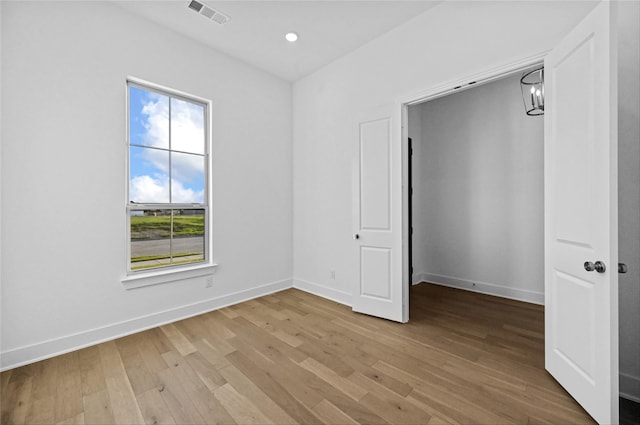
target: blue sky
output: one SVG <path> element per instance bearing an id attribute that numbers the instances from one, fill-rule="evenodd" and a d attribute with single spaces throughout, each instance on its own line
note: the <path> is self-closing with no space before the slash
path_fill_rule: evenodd
<path id="1" fill-rule="evenodd" d="M 205 110 L 202 105 L 162 95 L 130 85 L 129 90 L 130 103 L 129 136 L 130 144 L 139 146 L 130 146 L 130 200 L 139 203 L 167 203 L 171 195 L 172 202 L 187 203 L 200 203 L 204 201 L 205 176 L 205 158 L 203 154 L 205 146 Z M 168 152 L 169 147 L 182 152 Z"/>

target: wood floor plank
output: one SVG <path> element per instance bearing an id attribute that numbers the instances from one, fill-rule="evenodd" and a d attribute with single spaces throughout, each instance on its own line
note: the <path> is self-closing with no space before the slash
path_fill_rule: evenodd
<path id="1" fill-rule="evenodd" d="M 317 390 L 318 379 L 314 380 L 315 376 L 299 366 L 273 348 L 257 347 L 236 341 L 239 349 L 254 365 L 270 376 L 286 389 L 291 395 L 308 409 L 310 409 L 322 400 L 323 396 Z"/>
<path id="2" fill-rule="evenodd" d="M 328 424 L 351 424 L 355 425 L 360 424 L 352 418 L 347 415 L 342 411 L 330 402 L 326 400 L 324 400 L 313 408 L 313 412 L 320 418 L 323 423 Z"/>
<path id="3" fill-rule="evenodd" d="M 91 394 L 106 389 L 106 382 L 102 365 L 98 345 L 80 350 L 78 353 L 80 365 L 80 375 L 83 395 Z"/>
<path id="4" fill-rule="evenodd" d="M 204 357 L 199 351 L 184 357 L 184 358 L 197 376 L 208 389 L 212 391 L 225 384 L 226 380 L 216 368 L 204 358 Z"/>
<path id="5" fill-rule="evenodd" d="M 411 321 L 404 325 L 351 312 L 350 308 L 292 288 L 281 292 L 1 373 L 1 424 L 109 423 L 210 424 L 259 423 L 290 424 L 385 424 L 389 423 L 452 424 L 594 424 L 593 420 L 544 369 L 544 309 L 539 306 L 432 285 L 416 285 L 411 288 Z"/>
<path id="6" fill-rule="evenodd" d="M 236 391 L 231 385 L 227 383 L 214 391 L 215 396 L 234 419 L 237 424 L 256 424 L 254 425 L 272 423 L 270 419 L 266 416 L 248 399 Z"/>
<path id="7" fill-rule="evenodd" d="M 181 389 L 181 393 L 178 397 L 183 403 L 186 397 L 188 397 L 189 403 L 193 405 L 195 409 L 206 423 L 233 423 L 233 419 L 222 405 L 213 395 L 186 359 L 175 352 L 169 352 L 162 355 L 170 365 L 173 375 Z"/>
<path id="8" fill-rule="evenodd" d="M 192 401 L 185 391 L 177 376 L 177 372 L 172 368 L 167 368 L 157 373 L 161 383 L 158 390 L 166 406 L 177 424 L 204 424 L 206 423 L 195 407 Z"/>
<path id="9" fill-rule="evenodd" d="M 159 327 L 171 343 L 176 350 L 182 355 L 186 355 L 197 351 L 196 349 L 189 341 L 181 331 L 177 328 L 175 324 L 169 324 Z"/>
<path id="10" fill-rule="evenodd" d="M 2 424 L 23 424 L 25 423 L 32 395 L 32 376 L 27 378 L 18 380 L 11 382 L 7 385 L 6 394 L 3 394 L 0 419 Z"/>
<path id="11" fill-rule="evenodd" d="M 175 425 L 176 423 L 168 408 L 158 390 L 159 389 L 154 388 L 136 396 L 137 401 L 144 419 L 147 424 L 170 425 Z"/>
<path id="12" fill-rule="evenodd" d="M 258 409 L 274 423 L 279 424 L 295 424 L 298 422 L 294 419 L 277 404 L 245 375 L 233 366 L 229 366 L 220 370 L 220 374 L 240 393 L 249 398 Z"/>
<path id="13" fill-rule="evenodd" d="M 78 414 L 64 420 L 57 422 L 56 421 L 56 425 L 85 425 L 84 416 L 83 412 Z"/>
<path id="14" fill-rule="evenodd" d="M 148 335 L 144 335 L 151 340 L 159 353 L 161 354 L 171 350 L 175 349 L 172 344 L 170 340 L 166 337 L 165 333 L 159 328 L 152 328 L 144 332 Z"/>
<path id="15" fill-rule="evenodd" d="M 106 388 L 90 394 L 85 394 L 83 398 L 84 416 L 84 420 L 87 425 L 92 424 L 99 425 L 114 424 L 115 422 L 111 407 L 111 402 Z"/>
<path id="16" fill-rule="evenodd" d="M 238 317 L 238 315 L 232 308 L 228 307 L 218 310 L 219 312 L 225 316 L 230 319 L 234 319 L 234 318 Z"/>
<path id="17" fill-rule="evenodd" d="M 407 383 L 392 376 L 382 371 L 375 369 L 374 366 L 370 366 L 363 364 L 358 365 L 354 363 L 354 366 L 361 375 L 397 394 L 400 396 L 405 397 L 413 390 L 413 387 Z"/>
<path id="18" fill-rule="evenodd" d="M 374 367 L 391 374 L 395 374 L 400 379 L 405 380 L 414 387 L 412 394 L 419 393 L 424 398 L 435 401 L 440 404 L 451 407 L 466 416 L 482 423 L 509 423 L 510 420 L 514 423 L 518 422 L 512 419 L 507 420 L 496 407 L 499 401 L 488 397 L 483 397 L 482 383 L 473 381 L 463 382 L 456 380 L 448 380 L 449 376 L 443 371 L 437 371 L 437 374 L 431 374 L 427 378 L 417 377 L 412 373 L 396 368 L 381 361 Z M 511 410 L 507 409 L 505 414 L 509 417 Z M 491 408 L 487 407 L 491 403 Z"/>
<path id="19" fill-rule="evenodd" d="M 316 423 L 320 420 L 280 384 L 274 380 L 270 373 L 261 369 L 254 364 L 243 354 L 239 352 L 233 352 L 227 356 L 232 365 L 234 366 L 244 374 L 259 388 L 265 393 L 269 395 L 283 410 L 295 420 L 300 423 Z"/>
<path id="20" fill-rule="evenodd" d="M 7 370 L 9 371 L 0 372 L 0 396 L 5 393 L 7 387 L 12 374 L 12 370 Z"/>
<path id="21" fill-rule="evenodd" d="M 81 380 L 79 357 L 78 352 L 73 352 L 60 356 L 60 362 L 58 365 L 58 375 L 56 387 L 55 421 L 58 422 L 77 417 L 83 411 L 82 390 L 82 378 Z"/>
<path id="22" fill-rule="evenodd" d="M 229 365 L 229 362 L 226 357 L 226 354 L 233 352 L 235 349 L 227 343 L 231 349 L 224 348 L 223 346 L 222 352 L 218 346 L 206 340 L 194 341 L 194 346 L 196 346 L 200 355 L 210 364 L 216 369 L 220 369 L 225 367 Z"/>
<path id="23" fill-rule="evenodd" d="M 283 342 L 295 348 L 303 344 L 303 340 L 281 329 L 275 329 L 271 334 Z"/>
<path id="24" fill-rule="evenodd" d="M 236 336 L 226 325 L 227 321 L 231 319 L 223 314 L 219 311 L 214 311 L 201 316 L 203 323 L 209 331 L 209 334 L 219 340 L 226 340 L 232 338 Z"/>
<path id="25" fill-rule="evenodd" d="M 55 395 L 51 395 L 46 397 L 42 397 L 37 399 L 32 399 L 25 422 L 26 424 L 39 425 L 47 425 L 55 423 Z M 0 423 L 5 424 L 6 422 L 2 421 Z"/>
<path id="26" fill-rule="evenodd" d="M 124 367 L 120 356 L 114 341 L 110 341 L 99 345 L 101 359 L 106 381 L 106 386 L 111 402 L 111 406 L 115 422 L 118 423 L 137 424 L 144 423 L 144 420 L 137 404 L 134 393 Z"/>
<path id="27" fill-rule="evenodd" d="M 454 424 L 458 425 L 475 423 L 474 419 L 463 414 L 458 410 L 436 400 L 432 399 L 416 390 L 414 390 L 405 398 L 411 403 L 417 406 L 432 417 L 428 422 L 430 424 Z"/>
<path id="28" fill-rule="evenodd" d="M 244 311 L 242 311 L 242 316 L 233 320 L 233 327 L 237 335 L 234 340 L 240 339 L 249 344 L 262 348 L 262 352 L 266 355 L 285 356 L 297 362 L 304 360 L 306 355 L 277 338 L 273 337 L 269 331 L 262 330 L 258 326 L 244 318 Z"/>
<path id="29" fill-rule="evenodd" d="M 126 355 L 122 355 L 122 361 L 134 394 L 140 394 L 157 387 L 158 384 L 157 375 L 147 370 L 146 364 L 142 356 L 136 346 L 135 348 Z"/>
<path id="30" fill-rule="evenodd" d="M 339 375 L 329 368 L 322 364 L 312 358 L 308 358 L 299 364 L 309 371 L 314 374 L 345 394 L 358 401 L 368 393 L 366 389 L 355 384 L 350 380 Z"/>
<path id="31" fill-rule="evenodd" d="M 408 424 L 419 424 L 428 423 L 430 416 L 425 412 L 420 410 L 414 405 L 405 400 L 398 398 L 382 398 L 369 392 L 359 403 L 363 405 L 387 421 L 391 424 L 397 423 Z"/>
<path id="32" fill-rule="evenodd" d="M 58 369 L 58 365 L 62 360 L 62 356 L 58 356 L 53 358 L 41 361 L 36 363 L 32 366 L 39 369 L 38 373 L 34 375 L 33 388 L 33 396 L 34 400 L 38 400 L 53 396 L 55 405 L 55 397 L 57 385 Z"/>
<path id="33" fill-rule="evenodd" d="M 147 371 L 154 374 L 168 367 L 156 345 L 154 342 L 154 334 L 148 330 L 139 334 L 140 336 L 140 340 L 138 344 L 138 350 L 143 360 Z M 168 348 L 164 352 L 169 351 Z"/>

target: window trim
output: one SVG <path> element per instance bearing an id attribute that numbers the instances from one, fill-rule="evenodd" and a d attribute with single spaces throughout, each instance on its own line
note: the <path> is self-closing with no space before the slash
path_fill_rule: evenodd
<path id="1" fill-rule="evenodd" d="M 213 201 L 212 182 L 212 101 L 192 94 L 177 90 L 131 76 L 127 76 L 125 83 L 126 112 L 125 121 L 125 153 L 126 157 L 125 182 L 125 206 L 124 210 L 125 218 L 125 275 L 120 282 L 128 289 L 182 280 L 215 273 L 217 265 L 213 261 L 213 239 L 212 235 L 213 215 L 211 206 Z M 201 103 L 205 108 L 205 145 L 204 149 L 205 165 L 205 199 L 203 204 L 170 204 L 139 204 L 131 205 L 129 201 L 130 191 L 130 99 L 129 90 L 130 86 L 193 103 Z M 204 261 L 187 264 L 181 264 L 138 270 L 131 270 L 131 244 L 130 213 L 132 209 L 145 209 L 157 207 L 175 209 L 186 208 L 205 209 L 205 228 Z"/>

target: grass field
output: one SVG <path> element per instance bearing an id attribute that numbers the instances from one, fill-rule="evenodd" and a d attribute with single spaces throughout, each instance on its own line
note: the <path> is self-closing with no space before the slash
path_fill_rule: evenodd
<path id="1" fill-rule="evenodd" d="M 169 238 L 171 235 L 171 216 L 131 216 L 131 240 L 140 240 L 160 238 Z M 193 216 L 173 216 L 173 237 L 198 236 L 203 236 L 205 230 L 204 215 L 197 215 Z"/>

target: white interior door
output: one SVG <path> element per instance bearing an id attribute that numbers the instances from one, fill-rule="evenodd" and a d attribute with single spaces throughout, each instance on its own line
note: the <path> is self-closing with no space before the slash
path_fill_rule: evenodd
<path id="1" fill-rule="evenodd" d="M 408 315 L 403 305 L 405 287 L 403 283 L 402 238 L 402 169 L 402 147 L 400 141 L 400 107 L 395 108 L 390 105 L 375 110 L 365 115 L 358 121 L 358 150 L 354 173 L 354 243 L 358 263 L 357 280 L 354 292 L 352 307 L 355 311 L 395 321 L 406 322 Z"/>
<path id="2" fill-rule="evenodd" d="M 612 22 L 614 15 L 608 2 L 602 2 L 545 58 L 545 329 L 545 346 L 546 368 L 571 395 L 601 424 L 618 423 L 618 363 L 617 188 L 617 101 L 616 48 Z M 597 267 L 598 260 L 605 268 Z"/>

